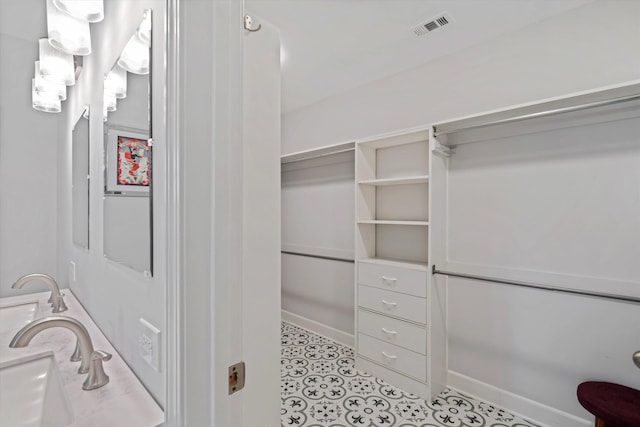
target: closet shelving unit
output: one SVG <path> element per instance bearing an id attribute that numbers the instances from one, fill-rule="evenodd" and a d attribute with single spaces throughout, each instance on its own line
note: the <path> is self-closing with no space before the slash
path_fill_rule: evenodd
<path id="1" fill-rule="evenodd" d="M 379 377 L 391 384 L 427 399 L 431 399 L 432 389 L 431 335 L 430 262 L 430 222 L 431 148 L 432 130 L 421 129 L 356 141 L 356 282 L 356 367 Z"/>

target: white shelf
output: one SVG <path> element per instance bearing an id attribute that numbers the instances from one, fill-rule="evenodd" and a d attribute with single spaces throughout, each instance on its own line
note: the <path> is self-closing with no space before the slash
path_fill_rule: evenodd
<path id="1" fill-rule="evenodd" d="M 282 164 L 311 159 L 353 150 L 355 146 L 355 142 L 347 142 L 345 143 L 335 144 L 309 150 L 305 150 L 280 156 L 281 164 Z"/>
<path id="2" fill-rule="evenodd" d="M 364 258 L 356 261 L 362 263 L 367 263 L 371 264 L 382 265 L 405 268 L 416 270 L 425 271 L 429 271 L 430 267 L 429 263 L 423 262 L 414 262 L 402 260 L 398 260 L 389 258 Z"/>
<path id="3" fill-rule="evenodd" d="M 426 221 L 408 221 L 386 220 L 359 220 L 357 224 L 364 224 L 387 225 L 400 225 L 421 226 L 428 226 L 430 222 Z"/>
<path id="4" fill-rule="evenodd" d="M 421 176 L 410 177 L 392 178 L 383 179 L 363 180 L 358 182 L 358 184 L 365 185 L 379 186 L 398 185 L 428 183 L 429 179 L 429 175 L 423 175 Z"/>

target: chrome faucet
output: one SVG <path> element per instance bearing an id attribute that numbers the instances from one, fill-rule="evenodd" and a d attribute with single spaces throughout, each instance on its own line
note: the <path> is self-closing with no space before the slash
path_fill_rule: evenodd
<path id="1" fill-rule="evenodd" d="M 11 348 L 24 347 L 28 345 L 34 336 L 46 329 L 54 327 L 63 327 L 73 331 L 77 338 L 77 346 L 80 350 L 80 355 L 81 363 L 77 373 L 89 373 L 82 387 L 85 390 L 91 390 L 96 389 L 105 385 L 109 382 L 109 377 L 103 370 L 102 362 L 111 359 L 112 355 L 100 350 L 95 350 L 88 332 L 84 325 L 74 318 L 62 316 L 49 316 L 31 322 L 18 331 L 9 345 Z"/>
<path id="2" fill-rule="evenodd" d="M 60 290 L 58 285 L 52 277 L 45 274 L 35 273 L 26 275 L 18 279 L 12 286 L 13 289 L 19 289 L 23 287 L 23 285 L 30 281 L 39 279 L 47 283 L 51 289 L 51 294 L 48 303 L 52 304 L 53 309 L 52 312 L 57 313 L 63 312 L 68 309 L 63 299 L 64 294 Z"/>

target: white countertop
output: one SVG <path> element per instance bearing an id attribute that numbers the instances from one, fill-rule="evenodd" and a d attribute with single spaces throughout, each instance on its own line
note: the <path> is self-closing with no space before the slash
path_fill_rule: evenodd
<path id="1" fill-rule="evenodd" d="M 90 334 L 95 349 L 105 351 L 113 355 L 111 360 L 103 362 L 104 371 L 110 378 L 110 383 L 100 388 L 89 391 L 82 390 L 82 385 L 87 375 L 76 373 L 80 362 L 70 362 L 69 359 L 75 347 L 76 338 L 74 334 L 65 328 L 55 327 L 43 331 L 34 337 L 28 346 L 21 348 L 10 348 L 9 343 L 18 330 L 4 330 L 0 324 L 0 365 L 12 361 L 26 361 L 37 355 L 54 354 L 73 416 L 72 427 L 117 427 L 122 426 L 153 427 L 164 423 L 164 415 L 162 410 L 92 320 L 69 289 L 63 289 L 65 303 L 68 307 L 67 311 L 55 314 L 75 318 L 83 324 Z M 38 306 L 35 317 L 39 318 L 53 315 L 47 300 L 51 292 L 44 292 L 33 294 L 0 299 L 1 306 L 23 302 L 38 301 Z"/>

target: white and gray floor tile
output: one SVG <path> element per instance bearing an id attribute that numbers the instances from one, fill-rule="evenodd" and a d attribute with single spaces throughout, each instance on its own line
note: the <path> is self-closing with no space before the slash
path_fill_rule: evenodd
<path id="1" fill-rule="evenodd" d="M 281 426 L 328 427 L 351 426 L 379 427 L 388 426 L 409 427 L 537 427 L 536 425 L 499 408 L 464 395 L 456 391 L 447 389 L 431 402 L 427 402 L 409 393 L 392 386 L 377 378 L 355 369 L 352 349 L 289 323 L 281 322 Z"/>

